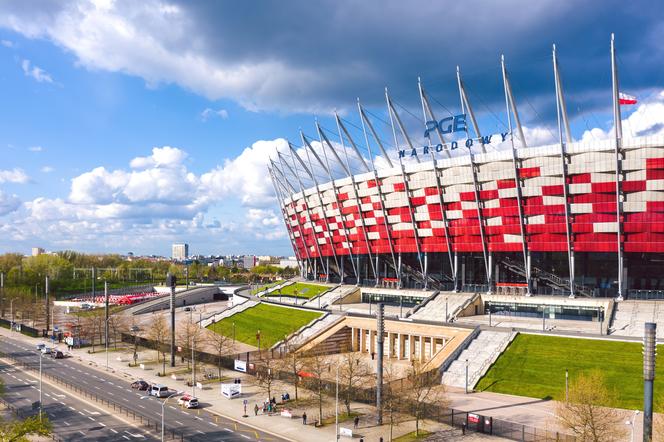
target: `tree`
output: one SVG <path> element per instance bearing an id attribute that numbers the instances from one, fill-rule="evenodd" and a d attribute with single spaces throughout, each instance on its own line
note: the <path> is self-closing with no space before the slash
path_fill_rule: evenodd
<path id="1" fill-rule="evenodd" d="M 233 346 L 232 340 L 228 337 L 224 335 L 213 332 L 209 330 L 204 330 L 204 339 L 206 335 L 208 347 L 212 348 L 217 358 L 218 377 L 221 379 L 222 373 L 222 364 L 224 356 L 232 352 Z"/>
<path id="2" fill-rule="evenodd" d="M 52 432 L 52 425 L 50 421 L 47 417 L 43 416 L 40 421 L 39 416 L 33 416 L 22 420 L 0 421 L 0 442 L 28 442 L 33 439 L 28 436 L 50 436 Z"/>
<path id="3" fill-rule="evenodd" d="M 117 348 L 118 335 L 129 330 L 128 319 L 126 316 L 119 314 L 109 315 L 109 330 L 113 340 L 114 348 L 118 349 Z"/>
<path id="4" fill-rule="evenodd" d="M 372 378 L 371 370 L 362 357 L 361 353 L 355 352 L 348 352 L 343 354 L 338 362 L 340 364 L 339 371 L 339 380 L 341 392 L 347 415 L 350 415 L 351 411 L 350 405 L 353 393 L 355 389 L 359 388 Z"/>
<path id="5" fill-rule="evenodd" d="M 393 383 L 397 378 L 394 365 L 391 358 L 388 358 L 384 368 L 384 373 L 383 377 L 384 383 L 383 388 L 382 398 L 383 412 L 387 415 L 390 431 L 389 441 L 393 440 L 393 430 L 396 422 L 397 425 L 396 417 L 401 403 L 399 394 L 394 387 Z"/>
<path id="6" fill-rule="evenodd" d="M 190 357 L 192 348 L 199 348 L 199 343 L 201 336 L 201 327 L 189 317 L 182 328 L 181 325 L 178 332 L 178 340 L 183 349 L 184 353 L 183 357 L 187 359 L 187 368 L 190 368 L 191 357 Z"/>
<path id="7" fill-rule="evenodd" d="M 304 362 L 304 370 L 311 374 L 314 380 L 319 409 L 319 418 L 318 422 L 322 422 L 323 407 L 324 399 L 324 391 L 325 383 L 323 379 L 324 376 L 329 373 L 331 365 L 328 357 L 322 353 L 316 352 L 310 352 Z"/>
<path id="8" fill-rule="evenodd" d="M 159 356 L 161 353 L 162 363 L 162 375 L 165 375 L 166 355 L 166 348 L 170 333 L 169 327 L 165 318 L 161 315 L 155 315 L 149 326 L 148 333 L 149 338 L 154 341 L 158 355 L 158 363 L 159 361 Z"/>
<path id="9" fill-rule="evenodd" d="M 424 364 L 414 360 L 407 373 L 407 379 L 409 383 L 409 389 L 406 393 L 406 397 L 411 400 L 411 413 L 415 419 L 416 427 L 416 436 L 419 436 L 419 426 L 420 422 L 425 416 L 426 409 L 431 408 L 449 408 L 449 401 L 446 396 L 444 386 L 436 382 L 436 377 L 430 375 L 430 372 L 424 372 L 422 368 Z"/>
<path id="10" fill-rule="evenodd" d="M 290 373 L 293 377 L 294 381 L 295 397 L 296 402 L 299 399 L 298 394 L 298 389 L 300 381 L 300 373 L 304 367 L 305 362 L 301 354 L 296 352 L 296 347 L 290 344 L 286 346 L 286 354 L 283 358 L 279 360 L 279 366 L 282 371 Z"/>
<path id="11" fill-rule="evenodd" d="M 561 425 L 566 429 L 571 431 L 580 441 L 597 442 L 606 442 L 623 440 L 626 435 L 626 428 L 624 420 L 618 410 L 609 407 L 616 402 L 616 396 L 614 392 L 609 390 L 606 384 L 604 375 L 598 369 L 578 375 L 570 384 L 568 399 L 556 404 L 556 416 Z"/>
<path id="12" fill-rule="evenodd" d="M 270 356 L 270 352 L 264 352 L 257 370 L 257 374 L 256 378 L 258 387 L 267 394 L 268 400 L 272 397 L 272 389 L 274 385 L 275 377 L 275 371 L 277 364 L 275 363 L 275 359 Z"/>

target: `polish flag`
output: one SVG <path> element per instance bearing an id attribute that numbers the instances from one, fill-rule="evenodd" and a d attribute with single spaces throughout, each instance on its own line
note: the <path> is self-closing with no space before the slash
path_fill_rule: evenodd
<path id="1" fill-rule="evenodd" d="M 622 105 L 633 105 L 637 103 L 637 98 L 631 95 L 630 95 L 620 92 L 619 95 L 619 104 Z"/>

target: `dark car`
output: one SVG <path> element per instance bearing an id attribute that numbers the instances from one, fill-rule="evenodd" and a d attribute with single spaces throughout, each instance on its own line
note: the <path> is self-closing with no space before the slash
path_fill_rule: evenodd
<path id="1" fill-rule="evenodd" d="M 131 384 L 131 389 L 136 389 L 142 391 L 148 390 L 148 389 L 150 385 L 145 381 L 141 380 L 137 380 Z"/>
<path id="2" fill-rule="evenodd" d="M 51 353 L 51 357 L 54 359 L 64 359 L 65 357 L 64 353 L 61 351 L 57 350 L 53 350 Z"/>

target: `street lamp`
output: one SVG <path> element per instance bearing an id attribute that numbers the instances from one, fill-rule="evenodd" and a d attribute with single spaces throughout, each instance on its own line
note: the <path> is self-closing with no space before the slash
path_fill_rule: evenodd
<path id="1" fill-rule="evenodd" d="M 173 393 L 166 397 L 166 398 L 161 404 L 162 409 L 161 416 L 161 441 L 163 442 L 165 439 L 164 417 L 165 413 L 165 406 L 169 399 L 173 397 L 181 395 L 184 391 L 178 391 Z"/>
<path id="2" fill-rule="evenodd" d="M 40 350 L 39 353 L 39 417 L 40 423 L 42 420 L 42 359 L 43 355 Z"/>

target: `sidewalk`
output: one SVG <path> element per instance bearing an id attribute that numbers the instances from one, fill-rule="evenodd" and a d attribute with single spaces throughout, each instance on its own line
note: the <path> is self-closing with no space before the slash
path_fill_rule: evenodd
<path id="1" fill-rule="evenodd" d="M 233 371 L 223 370 L 222 376 L 242 379 L 242 397 L 230 400 L 221 396 L 219 383 L 208 386 L 203 390 L 197 388 L 195 393 L 202 405 L 201 413 L 206 412 L 220 415 L 237 421 L 242 424 L 294 441 L 334 441 L 335 431 L 334 421 L 322 427 L 316 428 L 313 424 L 318 418 L 318 405 L 312 393 L 301 389 L 299 391 L 300 401 L 303 405 L 292 407 L 293 419 L 275 415 L 264 415 L 259 411 L 258 415 L 254 416 L 254 403 L 261 407 L 266 398 L 266 393 L 257 387 L 252 376 Z M 185 384 L 190 375 L 184 373 L 181 380 L 174 380 L 169 377 L 158 377 L 156 368 L 161 369 L 161 365 L 154 364 L 154 352 L 150 350 L 139 351 L 138 363 L 149 361 L 153 369 L 145 370 L 127 366 L 132 357 L 131 350 L 109 352 L 109 372 L 128 383 L 137 379 L 166 384 L 169 388 L 190 393 L 192 389 Z M 375 408 L 366 404 L 352 403 L 352 410 L 362 414 L 358 428 L 353 430 L 356 439 L 363 437 L 366 442 L 377 441 L 381 437 L 388 442 L 390 432 L 389 425 L 375 426 Z M 103 351 L 90 355 L 86 349 L 76 349 L 71 352 L 73 359 L 94 367 L 101 371 L 105 371 L 107 354 Z M 9 336 L 33 345 L 37 342 L 47 342 L 43 339 L 32 338 L 0 328 L 0 336 Z M 294 389 L 292 385 L 274 382 L 273 393 L 280 405 L 281 393 L 288 392 L 294 399 Z M 415 430 L 414 419 L 401 423 L 393 428 L 394 438 Z M 420 428 L 431 432 L 449 430 L 449 426 L 435 422 L 425 421 L 420 423 Z M 462 438 L 467 441 L 492 440 L 504 440 L 496 437 L 469 433 Z M 334 399 L 328 397 L 323 407 L 323 416 L 334 416 Z M 487 402 L 477 402 L 471 399 L 467 405 L 485 407 Z M 340 427 L 353 428 L 353 420 L 340 423 Z M 303 410 L 308 415 L 307 425 L 303 425 L 301 417 Z M 453 405 L 456 409 L 462 407 L 454 394 Z M 247 402 L 247 418 L 243 417 L 245 398 Z M 457 440 L 462 437 L 460 433 L 447 440 Z M 519 402 L 530 401 L 526 398 L 518 398 Z M 342 414 L 344 407 L 340 402 L 339 410 Z M 66 350 L 66 345 L 60 344 L 61 349 Z M 464 398 L 467 400 L 475 395 Z"/>

